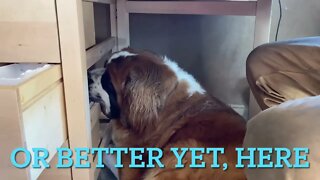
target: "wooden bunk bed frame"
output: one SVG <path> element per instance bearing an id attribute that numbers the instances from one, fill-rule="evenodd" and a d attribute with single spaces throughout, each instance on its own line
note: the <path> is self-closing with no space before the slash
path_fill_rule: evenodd
<path id="1" fill-rule="evenodd" d="M 107 0 L 85 0 L 91 2 L 110 4 L 111 30 L 111 34 L 113 38 L 108 39 L 85 52 L 84 49 L 84 40 L 81 2 L 77 1 L 73 1 L 57 0 L 57 5 L 60 33 L 62 64 L 65 89 L 67 118 L 68 124 L 69 142 L 71 148 L 78 147 L 91 147 L 90 137 L 91 135 L 89 125 L 88 125 L 90 114 L 88 103 L 88 97 L 86 75 L 87 69 L 97 62 L 107 53 L 112 49 L 119 50 L 130 45 L 129 14 L 132 13 L 157 14 L 181 14 L 204 15 L 224 15 L 247 16 L 255 16 L 255 24 L 253 48 L 269 41 L 271 18 L 271 6 L 272 0 L 240 0 L 218 1 L 147 1 Z M 81 180 L 93 179 L 93 175 L 89 169 L 72 169 L 73 179 Z M 252 95 L 250 98 L 250 115 L 258 113 L 259 109 Z"/>
<path id="2" fill-rule="evenodd" d="M 87 74 L 87 70 L 112 51 L 119 50 L 130 45 L 129 13 L 159 14 L 178 14 L 201 15 L 224 15 L 247 16 L 256 16 L 253 48 L 269 41 L 271 14 L 271 6 L 272 0 L 227 0 L 223 1 L 219 0 L 205 1 L 138 1 L 116 0 L 83 0 L 83 1 L 106 4 L 110 7 L 110 17 L 111 37 L 86 50 L 85 45 L 83 14 L 82 4 L 82 0 L 55 0 L 55 5 L 59 43 L 59 59 L 62 70 L 62 74 L 64 89 L 69 148 L 86 147 L 92 148 L 92 133 L 90 117 L 90 109 L 88 93 Z M 92 180 L 97 178 L 97 172 L 95 168 L 83 169 L 72 168 L 72 179 L 77 180 Z M 251 96 L 250 101 L 250 110 L 251 114 L 255 114 L 259 109 Z M 93 162 L 93 156 L 91 156 L 89 161 Z"/>

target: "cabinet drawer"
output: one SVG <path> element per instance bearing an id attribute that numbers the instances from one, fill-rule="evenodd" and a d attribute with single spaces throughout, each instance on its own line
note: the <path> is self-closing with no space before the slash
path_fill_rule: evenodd
<path id="1" fill-rule="evenodd" d="M 56 151 L 56 148 L 60 147 L 67 139 L 66 128 L 66 122 L 64 106 L 64 99 L 63 94 L 62 83 L 60 83 L 51 89 L 44 95 L 22 112 L 22 117 L 26 148 L 31 152 L 32 148 L 39 147 L 47 149 L 49 153 L 49 157 L 46 161 L 51 161 Z M 41 173 L 45 169 L 38 169 L 30 168 L 31 179 L 36 179 Z"/>
<path id="2" fill-rule="evenodd" d="M 43 62 L 58 63 L 60 62 L 59 43 L 55 3 L 55 0 L 30 0 L 26 1 L 16 0 L 1 0 L 0 11 L 0 37 L 1 41 L 0 46 L 0 62 Z"/>
<path id="3" fill-rule="evenodd" d="M 4 179 L 37 179 L 43 171 L 43 168 L 35 169 L 29 167 L 20 171 L 10 165 L 10 153 L 16 148 L 23 147 L 29 150 L 32 156 L 32 148 L 45 148 L 50 152 L 47 161 L 51 161 L 56 152 L 56 148 L 60 147 L 65 143 L 67 138 L 66 121 L 63 87 L 61 76 L 61 67 L 57 65 L 29 64 L 13 64 L 0 67 L 0 77 L 4 77 L 0 81 L 0 98 L 2 103 L 0 103 L 0 140 L 3 144 L 2 149 L 0 167 L 5 167 L 5 175 Z M 19 155 L 16 158 L 18 162 L 24 162 L 24 157 Z"/>

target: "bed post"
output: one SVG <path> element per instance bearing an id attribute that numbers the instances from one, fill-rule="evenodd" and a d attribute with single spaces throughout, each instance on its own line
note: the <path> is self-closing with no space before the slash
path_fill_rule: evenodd
<path id="1" fill-rule="evenodd" d="M 129 46 L 130 44 L 129 18 L 129 14 L 126 8 L 127 0 L 117 0 L 116 4 L 117 8 L 117 20 L 116 18 L 117 24 L 117 46 L 118 50 L 122 50 L 121 49 Z"/>
<path id="2" fill-rule="evenodd" d="M 254 48 L 258 47 L 258 46 L 269 42 L 271 26 L 271 10 L 272 0 L 257 0 L 256 13 L 254 37 L 254 45 L 253 43 Z M 249 110 L 249 118 L 253 117 L 255 115 L 261 111 L 261 109 L 255 99 L 251 91 L 250 90 Z"/>

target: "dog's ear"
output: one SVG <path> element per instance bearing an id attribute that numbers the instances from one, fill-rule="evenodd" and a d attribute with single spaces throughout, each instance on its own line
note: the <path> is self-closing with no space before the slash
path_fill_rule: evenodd
<path id="1" fill-rule="evenodd" d="M 127 125 L 131 128 L 137 132 L 143 132 L 146 127 L 154 127 L 159 118 L 159 112 L 163 107 L 170 92 L 172 92 L 175 87 L 177 83 L 177 79 L 173 74 L 166 66 L 157 64 L 150 63 L 146 63 L 142 66 L 138 66 L 133 68 L 129 73 L 127 77 L 124 86 L 123 97 L 123 110 L 126 117 L 121 117 L 122 121 L 126 121 Z"/>

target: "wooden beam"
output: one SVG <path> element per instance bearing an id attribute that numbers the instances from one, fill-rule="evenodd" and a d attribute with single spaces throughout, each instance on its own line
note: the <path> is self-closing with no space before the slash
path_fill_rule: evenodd
<path id="1" fill-rule="evenodd" d="M 115 46 L 116 42 L 116 38 L 112 37 L 111 37 L 100 43 L 92 47 L 86 51 L 87 67 L 88 70 L 89 68 L 100 60 L 108 54 Z"/>
<path id="2" fill-rule="evenodd" d="M 258 0 L 257 5 L 255 24 L 254 44 L 254 47 L 256 47 L 265 43 L 268 43 L 270 39 L 271 23 L 271 10 L 272 0 Z"/>
<path id="3" fill-rule="evenodd" d="M 110 19 L 110 26 L 111 36 L 114 37 L 118 37 L 117 32 L 117 11 L 116 4 L 110 4 L 110 13 L 109 11 Z M 116 48 L 115 46 L 112 50 L 112 52 L 116 51 L 118 47 L 117 42 L 117 38 L 116 41 Z"/>
<path id="4" fill-rule="evenodd" d="M 270 39 L 271 21 L 271 12 L 272 0 L 258 0 L 257 3 L 256 13 L 255 26 L 254 38 L 254 42 L 253 46 L 254 48 L 265 43 L 268 43 Z M 249 109 L 249 118 L 253 117 L 261 111 L 261 109 L 258 104 L 251 91 L 250 90 Z"/>
<path id="5" fill-rule="evenodd" d="M 117 20 L 116 26 L 117 24 L 117 49 L 120 50 L 124 48 L 129 47 L 130 43 L 130 39 L 129 20 L 129 14 L 127 10 L 126 3 L 130 3 L 126 1 L 128 0 L 117 0 L 116 2 L 117 12 L 116 10 Z M 144 3 L 149 3 L 147 2 L 146 2 Z"/>
<path id="6" fill-rule="evenodd" d="M 256 12 L 256 7 L 257 1 L 126 1 L 126 8 L 129 13 L 137 13 L 160 14 L 183 14 L 204 15 L 226 15 L 249 16 L 255 16 Z"/>
<path id="7" fill-rule="evenodd" d="M 91 2 L 97 3 L 108 4 L 115 4 L 115 1 L 117 0 L 84 0 L 82 1 Z"/>
<path id="8" fill-rule="evenodd" d="M 82 6 L 82 1 L 70 0 L 56 0 L 57 14 L 59 30 L 60 46 L 61 57 L 64 88 L 67 120 L 69 143 L 72 150 L 77 147 L 87 147 L 91 148 L 92 144 L 91 135 L 90 112 L 89 106 L 88 87 L 87 78 L 86 55 L 84 37 L 84 30 Z M 93 180 L 92 170 L 88 169 L 74 168 L 73 166 L 72 171 L 72 179 L 77 180 Z M 92 161 L 93 157 L 89 156 L 89 160 Z M 73 157 L 75 161 L 75 156 L 73 156 Z"/>

